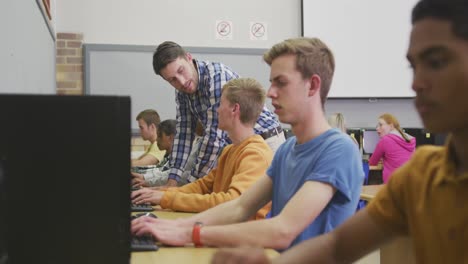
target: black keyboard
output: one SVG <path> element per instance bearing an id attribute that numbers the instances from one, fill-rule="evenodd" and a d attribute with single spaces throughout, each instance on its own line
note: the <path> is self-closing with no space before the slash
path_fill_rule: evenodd
<path id="1" fill-rule="evenodd" d="M 156 242 L 151 235 L 145 235 L 143 236 L 132 236 L 131 239 L 131 250 L 134 251 L 155 251 L 159 249 L 159 247 L 154 243 Z"/>
<path id="2" fill-rule="evenodd" d="M 132 202 L 131 207 L 131 211 L 134 212 L 149 212 L 154 211 L 153 207 L 149 204 L 133 204 Z"/>
<path id="3" fill-rule="evenodd" d="M 132 236 L 131 239 L 131 250 L 134 251 L 155 251 L 159 249 L 159 247 L 154 243 L 156 242 L 154 238 L 150 235 L 145 235 L 141 236 Z M 139 213 L 131 216 L 132 220 L 142 216 L 151 216 L 149 217 L 157 218 L 156 214 L 146 212 L 148 213 Z"/>

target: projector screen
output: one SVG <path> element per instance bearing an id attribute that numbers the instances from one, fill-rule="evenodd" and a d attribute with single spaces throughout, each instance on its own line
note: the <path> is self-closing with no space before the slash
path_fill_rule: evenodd
<path id="1" fill-rule="evenodd" d="M 329 97 L 342 98 L 392 98 L 413 97 L 414 93 L 411 89 L 412 74 L 406 56 L 411 28 L 411 11 L 417 0 L 394 0 L 390 1 L 376 0 L 302 0 L 302 12 L 303 36 L 310 37 L 317 37 L 324 41 L 334 53 L 336 62 L 335 73 Z"/>

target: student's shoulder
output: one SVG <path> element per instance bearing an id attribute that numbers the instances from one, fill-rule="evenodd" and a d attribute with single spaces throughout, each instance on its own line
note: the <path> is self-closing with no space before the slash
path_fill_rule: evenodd
<path id="1" fill-rule="evenodd" d="M 346 150 L 353 150 L 356 148 L 356 144 L 353 141 L 350 136 L 335 129 L 331 129 L 326 132 L 327 136 L 323 139 L 324 143 L 326 143 L 332 148 L 338 148 Z"/>
<path id="2" fill-rule="evenodd" d="M 445 146 L 424 145 L 419 147 L 418 147 L 414 153 L 411 158 L 411 162 L 423 162 L 421 161 L 428 162 L 435 161 L 444 159 L 446 155 L 447 150 Z"/>
<path id="3" fill-rule="evenodd" d="M 390 144 L 396 144 L 396 141 L 403 140 L 404 140 L 403 138 L 397 135 L 393 134 L 388 134 L 383 136 L 379 139 L 379 143 Z"/>
<path id="4" fill-rule="evenodd" d="M 208 72 L 211 74 L 209 75 L 214 75 L 223 73 L 237 77 L 238 77 L 238 74 L 232 70 L 229 66 L 221 62 L 201 61 L 199 61 L 198 67 L 204 69 L 204 72 Z"/>
<path id="5" fill-rule="evenodd" d="M 245 141 L 240 148 L 241 153 L 242 152 L 249 152 L 262 153 L 272 155 L 273 153 L 271 149 L 264 139 L 259 135 L 254 135 Z"/>
<path id="6" fill-rule="evenodd" d="M 408 188 L 408 192 L 412 192 L 416 189 L 427 185 L 423 182 L 431 181 L 433 177 L 435 177 L 435 172 L 444 166 L 444 162 L 446 161 L 446 150 L 444 147 L 428 145 L 419 147 L 411 157 L 410 160 L 394 172 L 390 180 L 392 180 Z M 407 186 L 412 186 L 411 188 Z"/>

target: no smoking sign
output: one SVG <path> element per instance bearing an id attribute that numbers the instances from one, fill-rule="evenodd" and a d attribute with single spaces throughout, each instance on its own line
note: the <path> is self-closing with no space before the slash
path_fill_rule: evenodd
<path id="1" fill-rule="evenodd" d="M 216 20 L 216 27 L 215 29 L 216 39 L 231 40 L 232 40 L 233 34 L 232 32 L 233 30 L 231 21 L 222 20 L 218 20 L 217 22 Z"/>
<path id="2" fill-rule="evenodd" d="M 251 22 L 250 25 L 250 39 L 253 40 L 266 40 L 267 38 L 267 24 L 263 22 Z"/>

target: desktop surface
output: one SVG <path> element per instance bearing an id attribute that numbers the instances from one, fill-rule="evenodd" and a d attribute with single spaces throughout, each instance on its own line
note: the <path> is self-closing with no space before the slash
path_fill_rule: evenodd
<path id="1" fill-rule="evenodd" d="M 131 255 L 131 264 L 150 264 L 159 263 L 163 264 L 168 263 L 179 263 L 202 264 L 210 263 L 212 257 L 219 248 L 202 247 L 204 248 L 196 248 L 192 246 L 178 247 L 159 245 L 158 251 L 132 252 Z M 185 218 L 194 215 L 193 213 L 176 212 L 162 209 L 156 205 L 154 213 L 158 218 L 165 219 L 170 219 Z M 265 252 L 271 259 L 279 255 L 279 253 L 272 249 L 266 249 Z"/>

